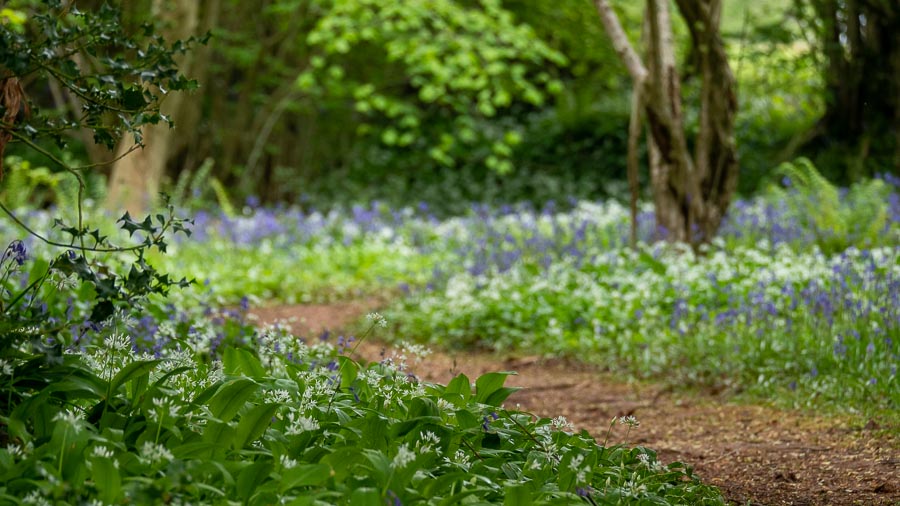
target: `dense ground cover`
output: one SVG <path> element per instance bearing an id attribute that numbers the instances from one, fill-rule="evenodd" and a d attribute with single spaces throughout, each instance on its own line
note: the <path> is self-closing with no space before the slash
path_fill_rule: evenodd
<path id="1" fill-rule="evenodd" d="M 139 296 L 141 255 L 120 279 L 111 277 L 126 259 L 65 252 L 49 263 L 40 248 L 15 239 L 2 255 L 0 342 L 0 503 L 5 504 L 198 504 L 572 504 L 615 504 L 623 502 L 722 504 L 718 490 L 704 485 L 680 462 L 662 466 L 651 449 L 623 447 L 576 432 L 564 418 L 540 418 L 501 406 L 514 389 L 503 386 L 508 373 L 488 373 L 472 381 L 462 374 L 444 386 L 421 382 L 407 370 L 406 361 L 425 351 L 409 345 L 403 355 L 360 364 L 346 356 L 372 331 L 387 326 L 383 316 L 371 313 L 368 331 L 358 339 L 323 336 L 307 342 L 277 325 L 258 329 L 245 322 L 243 310 L 222 310 L 193 294 L 167 294 L 160 291 Z M 621 424 L 636 425 L 634 418 L 623 417 Z M 87 241 L 86 249 L 107 249 Z"/>
<path id="2" fill-rule="evenodd" d="M 35 238 L 11 242 L 3 257 L 2 413 L 4 500 L 39 502 L 75 497 L 115 502 L 126 496 L 224 503 L 231 497 L 258 504 L 282 499 L 299 504 L 396 500 L 402 504 L 505 500 L 563 504 L 579 499 L 607 504 L 630 498 L 696 503 L 721 501 L 716 492 L 702 485 L 682 465 L 659 466 L 652 451 L 599 445 L 586 434 L 571 434 L 562 420 L 539 419 L 502 408 L 504 374 L 490 374 L 471 383 L 464 376 L 445 386 L 421 383 L 408 375 L 401 358 L 365 365 L 345 358 L 349 339 L 304 343 L 278 328 L 256 330 L 241 319 L 249 297 L 309 300 L 390 291 L 397 301 L 389 310 L 391 336 L 417 338 L 444 346 L 477 346 L 520 352 L 578 356 L 620 370 L 684 384 L 717 385 L 865 414 L 899 409 L 897 381 L 900 268 L 896 235 L 900 207 L 894 185 L 880 183 L 832 195 L 800 189 L 735 204 L 720 237 L 700 252 L 656 242 L 650 213 L 641 214 L 641 243 L 635 251 L 626 247 L 627 214 L 616 202 L 573 202 L 540 206 L 474 207 L 467 216 L 438 220 L 424 208 L 393 210 L 379 204 L 325 212 L 247 207 L 240 215 L 198 214 L 190 240 L 177 233 L 169 242 L 169 255 L 151 254 L 148 261 L 163 271 L 199 277 L 194 289 L 121 300 L 115 307 L 104 307 L 109 272 L 130 272 L 134 254 L 92 252 L 88 263 L 69 253 L 49 264 L 50 248 Z M 70 241 L 73 229 L 52 225 L 51 212 L 31 212 L 24 220 L 56 241 Z M 841 204 L 827 221 L 805 211 L 831 197 L 872 206 Z M 107 225 L 97 236 L 156 237 L 139 223 L 126 221 L 122 236 Z M 141 284 L 141 269 L 118 280 L 126 292 Z M 21 237 L 15 228 L 4 228 L 4 237 Z M 241 309 L 222 312 L 222 302 Z M 867 191 L 881 200 L 861 199 Z"/>
<path id="3" fill-rule="evenodd" d="M 246 208 L 241 216 L 201 215 L 195 228 L 200 240 L 182 243 L 165 266 L 170 270 L 210 279 L 219 296 L 233 304 L 245 296 L 292 301 L 391 291 L 400 296 L 388 312 L 396 337 L 414 337 L 445 346 L 479 346 L 506 351 L 578 355 L 621 370 L 683 384 L 706 385 L 781 397 L 809 406 L 831 405 L 848 411 L 896 410 L 900 404 L 897 374 L 900 315 L 900 257 L 897 250 L 900 203 L 893 179 L 862 184 L 849 190 L 837 190 L 795 168 L 796 184 L 759 198 L 735 203 L 719 237 L 700 252 L 656 242 L 650 212 L 640 215 L 640 247 L 627 249 L 627 212 L 617 202 L 574 201 L 537 207 L 526 204 L 500 207 L 474 206 L 466 216 L 437 220 L 425 206 L 394 210 L 378 203 L 327 212 Z"/>

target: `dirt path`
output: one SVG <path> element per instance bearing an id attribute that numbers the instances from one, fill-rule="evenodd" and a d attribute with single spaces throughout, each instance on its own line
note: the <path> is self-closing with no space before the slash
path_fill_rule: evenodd
<path id="1" fill-rule="evenodd" d="M 716 397 L 674 393 L 661 386 L 626 383 L 580 364 L 529 357 L 505 359 L 489 353 L 436 352 L 411 368 L 421 379 L 444 383 L 461 371 L 472 379 L 485 372 L 503 370 L 518 371 L 507 384 L 524 388 L 506 402 L 541 416 L 566 416 L 578 429 L 585 428 L 602 442 L 613 416 L 633 414 L 642 424 L 624 440 L 625 432 L 616 426 L 610 434 L 609 444 L 644 445 L 657 451 L 664 462 L 681 461 L 691 465 L 704 482 L 720 487 L 728 500 L 738 504 L 785 505 L 900 505 L 900 440 L 877 434 L 877 427 L 852 427 L 840 419 L 818 417 L 759 406 L 736 405 Z M 314 336 L 325 328 L 342 329 L 379 304 L 374 300 L 338 304 L 271 307 L 252 310 L 261 322 L 292 319 L 291 326 L 297 335 Z M 373 340 L 361 346 L 358 354 L 375 361 L 385 351 L 383 345 Z"/>

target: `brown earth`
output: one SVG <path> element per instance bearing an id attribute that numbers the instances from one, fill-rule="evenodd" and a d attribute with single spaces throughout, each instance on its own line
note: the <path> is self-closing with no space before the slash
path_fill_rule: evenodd
<path id="1" fill-rule="evenodd" d="M 680 461 L 692 466 L 704 482 L 719 487 L 730 503 L 761 505 L 900 505 L 900 439 L 882 432 L 874 422 L 861 426 L 843 418 L 825 417 L 755 405 L 736 404 L 721 396 L 679 392 L 663 385 L 631 383 L 598 372 L 587 365 L 537 357 L 502 357 L 492 353 L 435 351 L 421 362 L 410 366 L 413 372 L 426 381 L 445 383 L 460 372 L 472 379 L 487 371 L 518 371 L 506 384 L 523 388 L 506 402 L 543 417 L 564 416 L 578 428 L 589 430 L 601 443 L 608 438 L 609 444 L 642 445 L 657 451 L 663 462 Z M 380 304 L 377 299 L 324 305 L 277 306 L 255 309 L 251 312 L 263 323 L 289 319 L 295 334 L 309 336 L 327 329 L 343 329 Z M 356 353 L 369 361 L 393 351 L 380 342 L 366 340 Z M 613 416 L 634 415 L 641 423 L 627 435 L 621 425 L 608 430 Z"/>

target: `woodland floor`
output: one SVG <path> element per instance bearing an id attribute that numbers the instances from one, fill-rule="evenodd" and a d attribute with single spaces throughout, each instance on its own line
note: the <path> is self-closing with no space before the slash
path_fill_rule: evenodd
<path id="1" fill-rule="evenodd" d="M 642 445 L 657 451 L 663 462 L 681 461 L 691 466 L 704 482 L 719 487 L 729 502 L 737 504 L 770 505 L 900 505 L 900 438 L 887 435 L 874 423 L 858 427 L 844 419 L 729 402 L 727 396 L 677 392 L 663 385 L 628 383 L 574 362 L 527 357 L 504 358 L 489 352 L 451 352 L 436 350 L 421 362 L 409 365 L 413 373 L 423 380 L 444 383 L 460 372 L 472 379 L 489 371 L 518 371 L 506 384 L 523 388 L 508 399 L 507 406 L 519 404 L 521 409 L 545 417 L 563 415 L 579 429 L 586 429 L 601 442 L 605 440 L 612 417 L 633 414 L 641 423 L 627 435 L 619 425 L 609 433 L 609 444 Z M 378 307 L 377 300 L 320 305 L 273 306 L 251 310 L 261 323 L 289 320 L 296 335 L 314 336 L 324 329 L 339 330 L 355 322 L 362 315 Z M 367 339 L 356 353 L 367 360 L 378 360 L 383 353 L 393 353 L 388 345 Z"/>

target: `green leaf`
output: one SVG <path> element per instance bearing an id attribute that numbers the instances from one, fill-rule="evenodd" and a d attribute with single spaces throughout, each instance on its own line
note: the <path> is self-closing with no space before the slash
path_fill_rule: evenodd
<path id="1" fill-rule="evenodd" d="M 137 88 L 129 88 L 123 91 L 121 102 L 124 108 L 131 110 L 141 110 L 147 105 L 142 90 Z"/>
<path id="2" fill-rule="evenodd" d="M 91 470 L 94 483 L 99 493 L 99 497 L 102 502 L 108 504 L 114 504 L 118 502 L 121 494 L 121 478 L 118 468 L 116 467 L 112 458 L 93 456 L 91 459 Z"/>
<path id="3" fill-rule="evenodd" d="M 470 379 L 464 374 L 459 374 L 451 380 L 444 390 L 445 394 L 459 394 L 465 399 L 469 399 L 472 394 Z"/>
<path id="4" fill-rule="evenodd" d="M 239 473 L 236 483 L 236 489 L 239 496 L 245 500 L 249 499 L 256 491 L 260 484 L 266 481 L 273 468 L 273 462 L 269 459 L 258 461 L 247 467 Z"/>
<path id="5" fill-rule="evenodd" d="M 225 374 L 234 376 L 239 375 L 244 375 L 256 379 L 260 379 L 266 377 L 266 371 L 256 356 L 249 351 L 241 348 L 227 347 L 223 357 L 223 367 Z"/>
<path id="6" fill-rule="evenodd" d="M 305 465 L 298 465 L 292 468 L 285 470 L 282 474 L 280 489 L 279 490 L 282 494 L 296 487 L 313 486 L 318 485 L 326 481 L 330 476 L 331 472 L 331 468 L 324 464 L 309 464 Z"/>
<path id="7" fill-rule="evenodd" d="M 341 388 L 349 388 L 356 379 L 358 375 L 359 365 L 353 360 L 348 357 L 340 356 L 337 359 L 339 364 L 339 368 L 341 373 Z"/>
<path id="8" fill-rule="evenodd" d="M 512 394 L 521 389 L 517 387 L 502 387 L 489 395 L 483 402 L 483 403 L 487 405 L 496 407 L 500 407 L 507 398 Z"/>
<path id="9" fill-rule="evenodd" d="M 70 398 L 74 398 L 78 397 L 85 398 L 100 398 L 106 396 L 105 384 L 95 377 L 85 377 L 73 375 L 55 382 L 46 389 L 50 392 L 66 392 Z M 74 395 L 80 392 L 81 396 Z"/>
<path id="10" fill-rule="evenodd" d="M 532 495 L 527 485 L 515 485 L 505 487 L 504 492 L 504 506 L 530 506 L 533 504 Z"/>
<path id="11" fill-rule="evenodd" d="M 667 266 L 662 262 L 652 256 L 652 255 L 645 251 L 641 251 L 639 255 L 641 261 L 649 266 L 651 270 L 655 273 L 659 275 L 665 275 L 667 271 Z"/>
<path id="12" fill-rule="evenodd" d="M 465 482 L 470 477 L 469 473 L 460 471 L 456 471 L 439 476 L 438 479 L 430 480 L 424 485 L 423 493 L 426 497 L 430 498 L 438 495 L 442 495 L 446 490 L 451 488 L 457 483 Z"/>
<path id="13" fill-rule="evenodd" d="M 349 504 L 353 504 L 355 506 L 383 506 L 384 503 L 378 490 L 373 488 L 361 488 L 354 490 L 350 497 Z"/>
<path id="14" fill-rule="evenodd" d="M 507 377 L 516 374 L 515 372 L 492 372 L 480 376 L 476 381 L 476 392 L 475 401 L 487 404 L 487 400 L 496 392 L 503 388 L 504 383 Z M 507 392 L 506 396 L 510 395 Z"/>
<path id="15" fill-rule="evenodd" d="M 253 395 L 259 387 L 257 383 L 250 379 L 244 378 L 239 378 L 224 384 L 221 388 L 210 400 L 208 405 L 213 416 L 220 420 L 226 421 L 230 421 Z"/>
<path id="16" fill-rule="evenodd" d="M 150 360 L 148 361 L 138 361 L 130 363 L 117 373 L 110 384 L 110 390 L 114 392 L 123 384 L 143 374 L 151 372 L 162 360 Z"/>
<path id="17" fill-rule="evenodd" d="M 211 458 L 212 454 L 217 450 L 227 450 L 229 446 L 216 442 L 201 441 L 184 444 L 174 448 L 171 450 L 174 456 L 179 459 L 206 459 Z"/>
<path id="18" fill-rule="evenodd" d="M 233 442 L 236 449 L 242 448 L 262 435 L 269 426 L 273 417 L 279 406 L 278 404 L 262 404 L 253 408 L 242 416 L 240 421 L 237 426 L 235 438 Z"/>
<path id="19" fill-rule="evenodd" d="M 224 422 L 208 421 L 202 437 L 203 442 L 228 447 L 234 439 L 235 429 Z M 224 452 L 216 452 L 216 448 L 208 448 L 215 454 L 220 457 L 224 455 Z"/>

